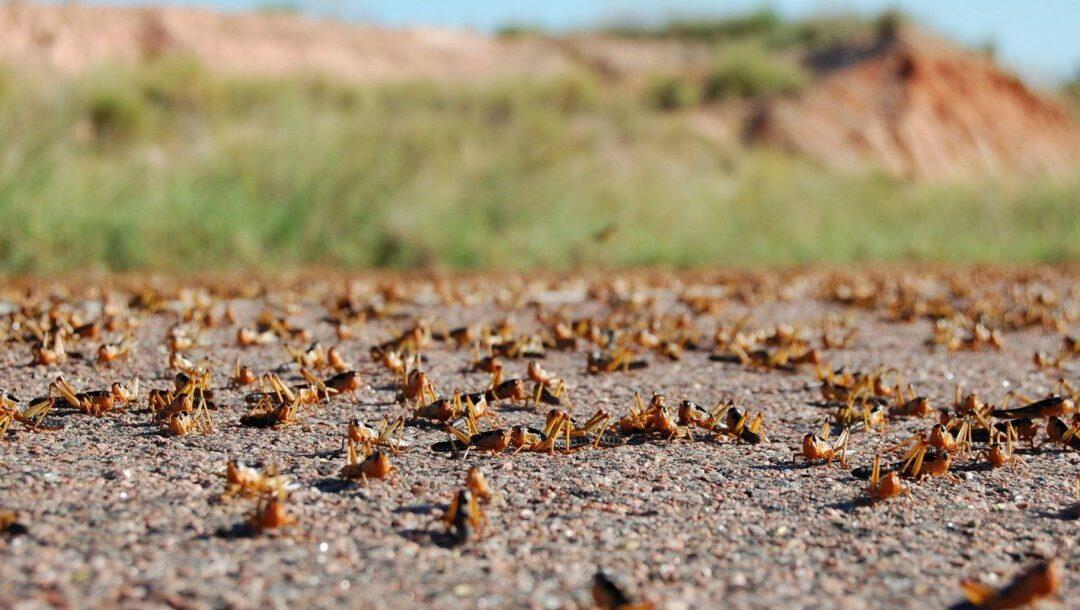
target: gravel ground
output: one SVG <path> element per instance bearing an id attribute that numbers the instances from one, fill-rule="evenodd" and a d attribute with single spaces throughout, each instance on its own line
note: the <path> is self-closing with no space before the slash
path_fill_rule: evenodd
<path id="1" fill-rule="evenodd" d="M 30 433 L 16 425 L 0 445 L 0 507 L 15 511 L 28 533 L 0 536 L 0 607 L 298 607 L 591 608 L 589 583 L 601 567 L 633 592 L 665 608 L 716 607 L 944 607 L 961 600 L 960 579 L 974 578 L 999 586 L 1039 556 L 1058 556 L 1065 567 L 1060 599 L 1070 607 L 1080 584 L 1075 522 L 1062 512 L 1076 502 L 1072 484 L 1080 470 L 1080 454 L 1052 450 L 1025 455 L 1017 468 L 956 467 L 957 480 L 931 479 L 911 484 L 912 493 L 871 507 L 860 501 L 865 482 L 852 477 L 849 467 L 793 465 L 792 449 L 828 417 L 809 368 L 793 373 L 755 371 L 707 359 L 707 351 L 690 351 L 677 363 L 650 356 L 648 369 L 587 377 L 584 352 L 550 352 L 542 365 L 567 381 L 577 416 L 586 416 L 600 407 L 622 416 L 636 391 L 711 404 L 729 398 L 764 414 L 770 443 L 756 446 L 706 441 L 655 441 L 563 454 L 436 454 L 427 447 L 447 436 L 432 426 L 409 426 L 404 435 L 416 448 L 392 459 L 400 471 L 394 483 L 347 484 L 337 480 L 345 422 L 355 416 L 372 423 L 400 413 L 394 375 L 371 362 L 366 351 L 408 320 L 369 321 L 351 339 L 338 342 L 317 298 L 299 299 L 293 319 L 340 352 L 363 373 L 364 390 L 303 414 L 298 424 L 270 430 L 241 427 L 243 390 L 220 389 L 213 435 L 165 437 L 140 408 L 100 418 L 61 413 L 62 431 Z M 825 352 L 830 365 L 868 370 L 883 365 L 895 367 L 939 408 L 950 404 L 957 383 L 997 402 L 1011 389 L 1037 396 L 1049 392 L 1058 376 L 1076 380 L 1075 369 L 1044 371 L 1031 364 L 1034 350 L 1056 351 L 1061 335 L 1038 329 L 1009 333 L 1002 351 L 970 353 L 927 347 L 930 321 L 896 324 L 862 311 L 850 313 L 859 332 L 850 347 Z M 74 359 L 60 367 L 27 366 L 31 348 L 13 344 L 1 351 L 0 385 L 24 401 L 42 393 L 59 372 L 78 389 L 100 388 L 138 373 L 145 388 L 170 385 L 163 340 L 176 315 L 163 313 L 142 319 L 135 356 L 109 368 Z M 287 502 L 299 525 L 280 533 L 246 536 L 224 535 L 251 511 L 251 500 L 221 500 L 223 470 L 230 456 L 255 464 L 276 463 L 295 485 Z M 479 539 L 451 549 L 441 542 L 438 516 L 472 464 L 483 469 L 499 496 L 486 510 L 490 523 Z M 719 321 L 751 313 L 756 324 L 815 321 L 841 309 L 800 288 L 787 300 L 748 305 L 733 299 L 720 316 L 700 316 L 695 323 L 709 334 Z M 211 360 L 220 386 L 237 357 L 262 372 L 287 360 L 280 344 L 239 349 L 233 326 L 210 329 L 189 358 Z M 472 305 L 443 306 L 419 298 L 404 310 L 442 323 L 489 322 L 512 314 L 523 331 L 534 327 L 533 310 L 479 299 Z M 441 391 L 484 388 L 488 375 L 463 372 L 473 355 L 438 344 L 428 351 L 426 369 Z M 893 421 L 886 433 L 853 433 L 848 459 L 852 467 L 869 464 L 875 452 L 929 426 L 928 420 Z M 575 315 L 605 309 L 570 293 L 544 293 Z M 500 408 L 502 422 L 540 425 L 543 412 L 529 408 Z M 242 325 L 279 296 L 232 301 Z M 658 290 L 653 308 L 678 311 L 671 292 Z M 507 377 L 525 376 L 525 361 L 507 361 Z"/>

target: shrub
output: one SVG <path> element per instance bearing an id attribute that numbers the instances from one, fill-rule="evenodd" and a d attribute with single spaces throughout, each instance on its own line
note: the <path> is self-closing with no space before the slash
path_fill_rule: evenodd
<path id="1" fill-rule="evenodd" d="M 699 104 L 702 99 L 702 92 L 699 84 L 686 77 L 677 75 L 667 75 L 654 78 L 648 89 L 647 98 L 654 108 L 665 111 L 673 111 L 693 106 Z"/>
<path id="2" fill-rule="evenodd" d="M 786 27 L 779 15 L 771 9 L 762 9 L 745 15 L 728 18 L 712 20 L 700 20 L 672 22 L 665 28 L 669 36 L 678 38 L 717 41 L 733 40 L 741 38 L 770 35 Z"/>
<path id="3" fill-rule="evenodd" d="M 534 25 L 514 23 L 510 23 L 498 27 L 496 31 L 497 36 L 504 39 L 512 39 L 543 35 L 543 30 L 539 27 Z"/>
<path id="4" fill-rule="evenodd" d="M 1078 68 L 1073 78 L 1065 84 L 1063 88 L 1066 95 L 1074 98 L 1080 101 L 1080 68 Z"/>
<path id="5" fill-rule="evenodd" d="M 176 54 L 162 56 L 141 66 L 135 77 L 139 84 L 141 95 L 147 100 L 167 110 L 187 110 L 204 109 L 216 100 L 217 92 L 214 79 L 197 59 L 189 56 Z"/>
<path id="6" fill-rule="evenodd" d="M 714 18 L 676 19 L 660 25 L 638 24 L 629 23 L 605 28 L 601 31 L 619 36 L 692 40 L 712 42 L 721 42 L 753 37 L 772 36 L 786 27 L 780 16 L 772 9 L 762 9 L 748 14 L 731 17 Z"/>
<path id="7" fill-rule="evenodd" d="M 103 84 L 93 88 L 87 95 L 85 103 L 85 117 L 88 121 L 93 134 L 98 141 L 103 142 L 126 140 L 137 136 L 146 124 L 146 104 L 136 88 L 129 86 Z"/>
<path id="8" fill-rule="evenodd" d="M 878 37 L 889 38 L 896 36 L 899 31 L 907 22 L 906 16 L 901 12 L 894 10 L 889 10 L 880 14 L 875 20 L 875 26 Z"/>
<path id="9" fill-rule="evenodd" d="M 808 74 L 792 60 L 786 58 L 773 56 L 761 49 L 742 49 L 725 53 L 720 58 L 706 81 L 703 94 L 705 100 L 714 101 L 731 97 L 755 98 L 773 95 L 791 93 L 802 87 L 808 80 Z"/>

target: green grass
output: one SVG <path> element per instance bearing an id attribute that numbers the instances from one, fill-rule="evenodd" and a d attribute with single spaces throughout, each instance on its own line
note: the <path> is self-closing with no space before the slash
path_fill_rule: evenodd
<path id="1" fill-rule="evenodd" d="M 319 265 L 348 268 L 440 265 L 461 268 L 660 264 L 683 265 L 787 263 L 864 260 L 1053 261 L 1080 258 L 1080 181 L 1062 183 L 914 186 L 878 176 L 838 176 L 777 152 L 733 150 L 698 136 L 685 113 L 659 112 L 636 98 L 606 91 L 586 75 L 538 83 L 508 82 L 480 86 L 415 84 L 353 87 L 318 79 L 253 80 L 216 78 L 184 58 L 166 58 L 140 68 L 113 67 L 66 81 L 0 70 L 0 271 L 41 273 L 95 268 L 176 270 Z M 613 226 L 609 240 L 596 241 L 595 234 Z"/>

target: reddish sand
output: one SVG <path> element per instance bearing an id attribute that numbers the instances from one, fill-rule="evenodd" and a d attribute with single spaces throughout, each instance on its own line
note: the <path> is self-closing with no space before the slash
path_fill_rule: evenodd
<path id="1" fill-rule="evenodd" d="M 934 179 L 1008 173 L 1070 175 L 1080 167 L 1080 128 L 1062 107 L 1036 93 L 983 57 L 964 52 L 923 34 L 907 31 L 853 63 L 828 71 L 820 83 L 795 98 L 778 100 L 768 105 L 752 127 L 751 135 L 754 140 L 771 142 L 812 157 L 831 167 L 854 170 L 876 165 L 895 176 Z"/>

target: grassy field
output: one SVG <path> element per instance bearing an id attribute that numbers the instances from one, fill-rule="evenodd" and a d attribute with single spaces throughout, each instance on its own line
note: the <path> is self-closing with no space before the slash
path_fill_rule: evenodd
<path id="1" fill-rule="evenodd" d="M 915 186 L 879 176 L 840 176 L 778 153 L 731 148 L 703 138 L 690 126 L 687 113 L 663 111 L 642 99 L 606 91 L 585 75 L 543 82 L 444 87 L 433 85 L 347 86 L 317 79 L 262 81 L 215 77 L 191 61 L 174 56 L 137 68 L 108 67 L 69 81 L 0 71 L 0 271 L 49 272 L 89 268 L 190 270 L 207 267 L 267 267 L 280 265 L 501 267 L 670 264 L 681 265 L 835 262 L 858 260 L 1052 261 L 1080 259 L 1080 182 Z"/>

